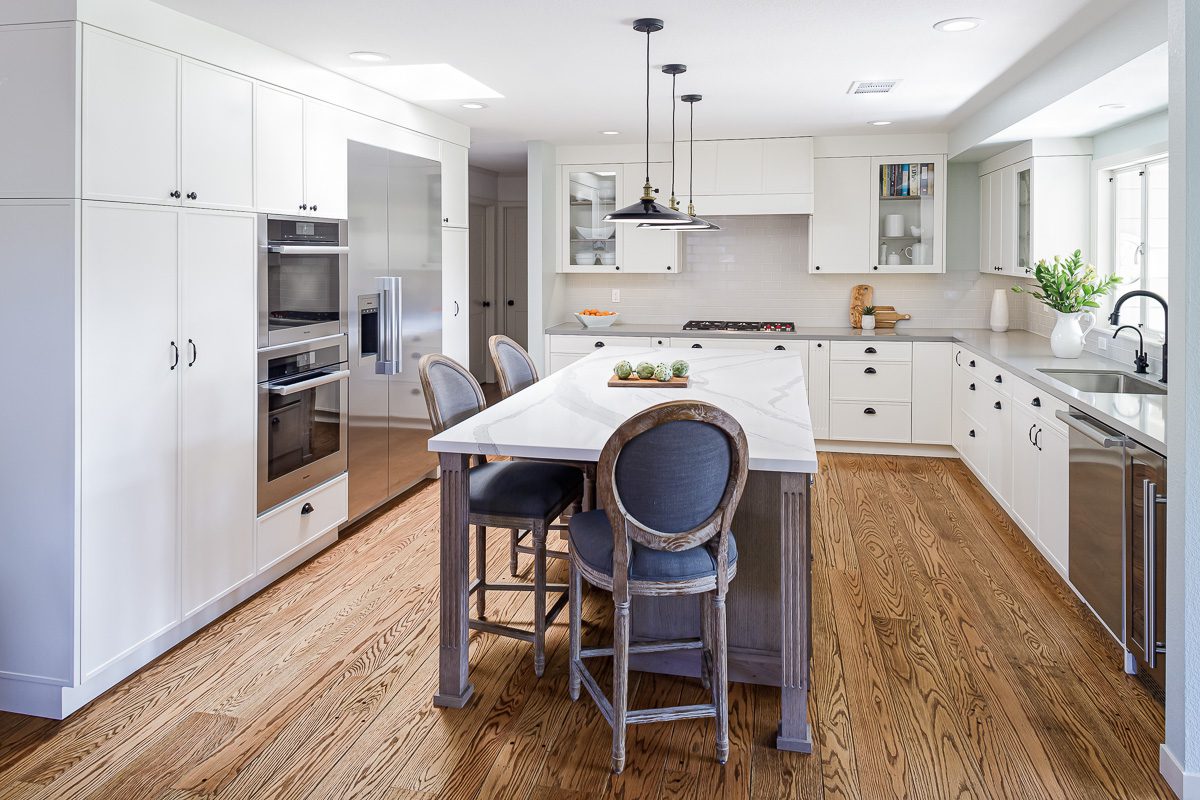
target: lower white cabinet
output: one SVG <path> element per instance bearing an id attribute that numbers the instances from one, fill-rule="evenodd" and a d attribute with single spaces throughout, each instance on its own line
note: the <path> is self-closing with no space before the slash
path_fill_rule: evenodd
<path id="1" fill-rule="evenodd" d="M 913 342 L 912 380 L 912 442 L 920 444 L 945 445 L 952 443 L 952 364 L 950 356 L 952 344 L 948 342 Z"/>
<path id="2" fill-rule="evenodd" d="M 348 477 L 344 474 L 268 511 L 258 519 L 254 547 L 255 551 L 254 560 L 260 570 L 268 569 L 323 535 L 337 528 L 348 517 Z"/>
<path id="3" fill-rule="evenodd" d="M 469 363 L 469 350 L 468 294 L 469 288 L 469 230 L 465 228 L 442 227 L 442 287 L 443 327 L 441 352 L 463 363 Z"/>
<path id="4" fill-rule="evenodd" d="M 829 437 L 829 401 L 831 345 L 829 341 L 808 341 L 808 360 L 805 371 L 813 433 L 815 439 L 824 439 Z"/>
<path id="5" fill-rule="evenodd" d="M 1011 515 L 1063 576 L 1067 577 L 1069 524 L 1068 515 L 1069 456 L 1067 435 L 1035 408 L 1018 405 L 1013 410 L 1011 437 L 1013 481 Z"/>
<path id="6" fill-rule="evenodd" d="M 911 407 L 909 403 L 866 401 L 847 401 L 831 399 L 829 405 L 830 422 L 829 426 L 830 438 L 838 440 L 906 443 L 911 441 Z"/>

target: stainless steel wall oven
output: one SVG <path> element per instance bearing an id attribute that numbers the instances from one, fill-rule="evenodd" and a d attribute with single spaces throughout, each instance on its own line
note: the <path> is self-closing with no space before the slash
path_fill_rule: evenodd
<path id="1" fill-rule="evenodd" d="M 346 332 L 346 288 L 348 259 L 347 222 L 337 220 L 259 215 L 259 347 L 263 348 L 313 339 Z"/>

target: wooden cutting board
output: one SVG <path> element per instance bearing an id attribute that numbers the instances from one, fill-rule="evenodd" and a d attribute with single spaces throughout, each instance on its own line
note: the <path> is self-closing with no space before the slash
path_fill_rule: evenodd
<path id="1" fill-rule="evenodd" d="M 876 328 L 890 329 L 895 327 L 897 321 L 907 320 L 911 320 L 911 315 L 896 312 L 894 307 L 888 306 L 878 306 L 875 311 L 876 323 Z"/>
<path id="2" fill-rule="evenodd" d="M 606 385 L 615 388 L 623 387 L 642 388 L 688 388 L 690 381 L 690 376 L 672 377 L 669 381 L 661 382 L 654 379 L 640 379 L 634 375 L 627 379 L 622 379 L 613 374 Z"/>
<path id="3" fill-rule="evenodd" d="M 862 313 L 862 309 L 866 306 L 872 305 L 873 297 L 873 286 L 865 284 L 860 284 L 853 287 L 851 292 L 850 313 L 850 321 L 853 328 L 861 328 Z"/>

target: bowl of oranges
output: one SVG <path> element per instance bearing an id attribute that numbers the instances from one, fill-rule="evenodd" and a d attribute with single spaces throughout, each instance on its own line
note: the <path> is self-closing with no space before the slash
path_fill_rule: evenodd
<path id="1" fill-rule="evenodd" d="M 575 313 L 576 317 L 585 328 L 606 328 L 612 326 L 619 316 L 618 312 L 590 308 L 586 308 L 580 312 Z"/>

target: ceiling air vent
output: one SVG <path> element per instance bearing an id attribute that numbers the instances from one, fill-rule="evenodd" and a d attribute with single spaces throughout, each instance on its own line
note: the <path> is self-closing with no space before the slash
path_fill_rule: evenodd
<path id="1" fill-rule="evenodd" d="M 853 95 L 862 94 L 872 94 L 887 93 L 891 91 L 899 81 L 897 80 L 871 80 L 869 81 L 853 81 L 846 93 Z"/>

